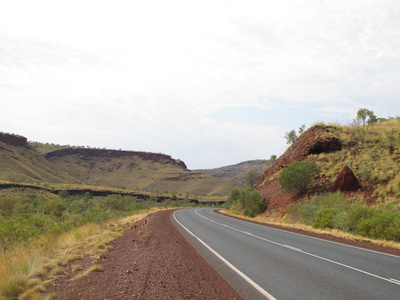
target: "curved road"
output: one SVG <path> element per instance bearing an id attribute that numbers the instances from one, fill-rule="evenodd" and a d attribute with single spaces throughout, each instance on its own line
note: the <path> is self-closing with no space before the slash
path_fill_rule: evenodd
<path id="1" fill-rule="evenodd" d="M 209 209 L 182 209 L 171 215 L 171 220 L 179 230 L 197 250 L 227 281 L 243 298 L 248 299 L 400 299 L 400 257 L 332 242 L 259 225 L 218 214 Z"/>

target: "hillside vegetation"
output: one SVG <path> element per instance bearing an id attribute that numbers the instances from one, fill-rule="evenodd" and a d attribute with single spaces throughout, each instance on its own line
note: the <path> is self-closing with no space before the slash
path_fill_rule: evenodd
<path id="1" fill-rule="evenodd" d="M 381 120 L 364 124 L 356 123 L 351 126 L 332 124 L 317 124 L 300 135 L 280 158 L 260 176 L 255 188 L 260 193 L 262 201 L 267 205 L 266 216 L 279 212 L 285 222 L 299 222 L 317 228 L 331 228 L 371 238 L 400 241 L 400 118 L 393 118 L 388 120 Z M 317 176 L 305 187 L 290 190 L 281 186 L 283 179 L 282 174 L 292 174 L 286 171 L 300 161 L 310 162 L 316 166 Z M 335 183 L 341 170 L 347 170 L 346 165 L 358 180 L 359 184 L 355 190 L 350 190 L 343 189 Z M 246 209 L 234 202 L 232 208 Z M 297 176 L 300 172 L 294 172 L 292 176 Z"/>
<path id="2" fill-rule="evenodd" d="M 23 137 L 0 133 L 0 180 L 15 182 L 37 183 L 38 182 L 69 183 L 81 183 L 80 181 L 67 173 L 61 170 L 48 161 L 42 156 L 37 153 L 30 148 L 25 138 Z"/>
<path id="3" fill-rule="evenodd" d="M 310 157 L 310 159 L 316 161 L 321 170 L 319 177 L 328 179 L 332 183 L 342 168 L 346 165 L 352 170 L 360 181 L 362 186 L 361 191 L 366 192 L 362 195 L 362 199 L 366 204 L 375 203 L 387 203 L 400 204 L 400 119 L 384 121 L 371 125 L 363 138 L 364 133 L 358 126 L 335 126 L 331 132 L 324 132 L 323 135 L 329 137 L 337 137 L 342 143 L 342 150 L 331 153 L 322 153 Z M 358 197 L 356 192 L 353 196 Z"/>
<path id="4" fill-rule="evenodd" d="M 9 195 L 0 194 L 0 299 L 45 299 L 41 292 L 54 283 L 55 279 L 66 272 L 71 272 L 81 277 L 91 272 L 101 270 L 101 264 L 90 265 L 86 271 L 78 263 L 71 271 L 64 268 L 67 263 L 77 260 L 89 255 L 100 261 L 111 247 L 108 243 L 125 232 L 126 224 L 132 226 L 133 219 L 138 215 L 155 208 L 186 207 L 197 206 L 186 199 L 168 200 L 157 202 L 152 199 L 144 200 L 134 196 L 110 195 L 103 197 L 94 197 L 88 192 L 84 195 L 71 195 L 66 191 L 60 191 L 58 195 L 42 190 L 38 193 L 31 189 L 23 188 L 17 193 Z"/>

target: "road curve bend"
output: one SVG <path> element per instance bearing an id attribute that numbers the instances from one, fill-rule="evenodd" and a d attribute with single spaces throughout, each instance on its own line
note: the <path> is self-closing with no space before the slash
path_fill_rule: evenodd
<path id="1" fill-rule="evenodd" d="M 171 221 L 181 233 L 197 250 L 244 299 L 400 299 L 400 257 L 383 253 L 337 243 L 256 224 L 218 214 L 207 208 L 188 209 L 178 210 L 171 216 Z"/>

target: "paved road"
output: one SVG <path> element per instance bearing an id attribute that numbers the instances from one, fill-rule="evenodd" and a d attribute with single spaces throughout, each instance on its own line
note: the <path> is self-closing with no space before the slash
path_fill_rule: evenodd
<path id="1" fill-rule="evenodd" d="M 400 299 L 400 257 L 349 246 L 259 225 L 239 220 L 218 214 L 209 209 L 186 209 L 177 211 L 170 217 L 178 229 L 205 258 L 238 292 L 244 299 Z"/>

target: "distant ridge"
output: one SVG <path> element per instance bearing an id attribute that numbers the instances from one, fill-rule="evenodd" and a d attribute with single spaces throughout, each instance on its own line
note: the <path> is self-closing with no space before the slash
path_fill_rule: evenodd
<path id="1" fill-rule="evenodd" d="M 99 187 L 127 189 L 148 192 L 183 195 L 219 197 L 227 197 L 232 189 L 242 189 L 246 186 L 237 180 L 230 178 L 217 178 L 188 170 L 184 162 L 165 154 L 145 152 L 114 150 L 64 146 L 34 142 L 28 142 L 27 138 L 17 135 L 0 133 L 0 179 L 11 183 L 42 184 L 54 183 L 67 184 L 79 184 Z"/>
<path id="2" fill-rule="evenodd" d="M 81 148 L 68 148 L 47 153 L 45 156 L 49 161 L 59 168 L 83 182 L 93 186 L 123 187 L 129 189 L 133 189 L 146 191 L 183 194 L 207 196 L 227 196 L 233 188 L 243 189 L 243 184 L 233 179 L 217 178 L 207 175 L 194 172 L 188 170 L 184 162 L 172 158 L 168 155 L 162 154 L 144 152 L 112 150 Z"/>
<path id="3" fill-rule="evenodd" d="M 265 163 L 270 161 L 259 159 L 253 160 L 246 161 L 236 164 L 217 168 L 211 169 L 197 169 L 193 171 L 205 174 L 210 175 L 214 177 L 221 178 L 231 178 L 236 180 L 242 183 L 246 183 L 245 180 L 245 176 L 249 171 L 254 172 L 258 174 L 262 174 L 269 166 Z"/>

